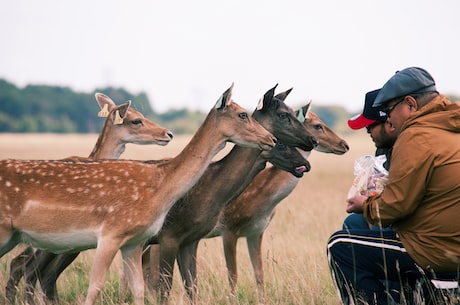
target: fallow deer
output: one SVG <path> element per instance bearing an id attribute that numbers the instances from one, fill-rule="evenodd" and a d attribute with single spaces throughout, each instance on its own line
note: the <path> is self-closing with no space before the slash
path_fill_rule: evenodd
<path id="1" fill-rule="evenodd" d="M 102 159 L 118 159 L 125 149 L 126 144 L 131 143 L 141 145 L 148 145 L 153 144 L 163 146 L 167 145 L 173 138 L 173 133 L 148 119 L 141 113 L 135 110 L 131 106 L 131 100 L 117 106 L 111 98 L 104 94 L 100 93 L 95 93 L 95 98 L 101 110 L 98 115 L 106 118 L 95 145 L 88 158 L 95 160 Z M 27 247 L 24 251 L 11 261 L 10 266 L 10 277 L 7 283 L 6 290 L 6 296 L 10 303 L 14 303 L 18 283 L 22 276 L 26 274 L 26 302 L 30 305 L 34 304 L 34 288 L 37 278 L 52 270 L 51 265 L 54 260 L 73 257 L 72 261 L 78 256 L 78 252 L 69 254 L 67 256 L 63 254 L 59 255 L 38 249 L 34 252 L 33 247 Z M 51 289 L 44 289 L 45 295 L 49 301 L 57 302 L 54 285 Z M 79 157 L 71 157 L 67 159 L 79 160 Z"/>
<path id="2" fill-rule="evenodd" d="M 212 164 L 194 187 L 176 203 L 169 213 L 159 234 L 150 240 L 150 244 L 159 244 L 159 247 L 152 247 L 152 270 L 158 269 L 155 265 L 159 264 L 160 278 L 152 280 L 153 284 L 159 279 L 159 290 L 162 304 L 167 303 L 172 283 L 174 265 L 176 258 L 181 275 L 191 302 L 195 303 L 196 289 L 196 250 L 200 239 L 206 236 L 215 226 L 220 212 L 229 201 L 241 192 L 254 176 L 265 167 L 266 159 L 260 158 L 260 152 L 253 149 L 236 147 L 222 159 Z M 286 145 L 299 147 L 308 151 L 312 150 L 317 143 L 311 134 L 297 118 L 293 109 L 286 105 L 284 101 L 291 89 L 274 96 L 275 87 L 267 91 L 253 114 L 254 118 L 275 135 L 279 141 Z"/>
<path id="3" fill-rule="evenodd" d="M 276 206 L 294 190 L 300 179 L 275 167 L 271 167 L 264 170 L 257 175 L 243 193 L 227 205 L 220 217 L 218 225 L 208 237 L 222 236 L 231 294 L 231 298 L 235 296 L 235 290 L 237 279 L 236 247 L 238 238 L 246 237 L 248 250 L 256 279 L 259 303 L 265 304 L 264 275 L 261 251 L 261 246 L 264 233 L 275 213 Z M 349 150 L 348 144 L 319 119 L 317 115 L 310 111 L 310 103 L 299 109 L 298 113 L 306 116 L 305 125 L 310 132 L 318 139 L 319 144 L 314 150 L 326 153 L 331 153 L 341 155 Z"/>
<path id="4" fill-rule="evenodd" d="M 219 99 L 186 147 L 174 158 L 156 163 L 149 163 L 127 160 L 80 161 L 76 162 L 27 160 L 0 160 L 0 258 L 21 242 L 55 253 L 77 252 L 96 247 L 85 304 L 93 304 L 104 285 L 106 274 L 118 250 L 121 250 L 125 273 L 135 304 L 144 304 L 144 284 L 141 261 L 143 247 L 148 238 L 158 233 L 170 208 L 198 181 L 213 158 L 228 142 L 269 151 L 275 144 L 276 139 L 242 108 L 231 99 L 233 84 Z"/>

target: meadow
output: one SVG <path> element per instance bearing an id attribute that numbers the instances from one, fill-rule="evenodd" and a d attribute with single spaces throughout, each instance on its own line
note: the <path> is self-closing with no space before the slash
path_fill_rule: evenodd
<path id="1" fill-rule="evenodd" d="M 332 283 L 326 259 L 326 242 L 331 233 L 339 229 L 345 216 L 345 199 L 353 178 L 353 165 L 356 158 L 365 154 L 373 154 L 374 147 L 365 131 L 357 131 L 343 136 L 350 146 L 350 151 L 343 156 L 313 152 L 310 157 L 311 171 L 303 177 L 295 190 L 277 208 L 277 213 L 264 236 L 263 249 L 266 291 L 270 304 L 301 305 L 311 304 L 338 305 L 339 301 Z M 94 134 L 0 134 L 0 158 L 33 159 L 58 159 L 70 156 L 88 156 L 98 136 Z M 198 295 L 197 299 L 199 304 L 231 304 L 228 295 L 229 291 L 221 238 L 201 240 L 198 255 Z M 63 273 L 58 282 L 58 288 L 61 304 L 80 304 L 84 302 L 93 250 L 84 253 Z M 238 304 L 256 304 L 256 286 L 245 242 L 241 239 L 238 244 Z M 176 136 L 167 147 L 129 145 L 121 158 L 145 160 L 175 156 L 190 140 L 190 136 Z M 111 268 L 105 288 L 99 299 L 99 304 L 123 304 L 118 291 L 122 259 L 118 256 Z M 4 288 L 8 279 L 9 261 L 25 247 L 20 246 L 0 259 L 0 303 L 4 303 Z M 170 304 L 188 304 L 187 299 L 176 268 Z M 230 143 L 217 158 L 222 157 L 231 147 Z M 19 293 L 17 304 L 23 304 L 24 297 Z M 19 291 L 25 290 L 20 286 Z"/>

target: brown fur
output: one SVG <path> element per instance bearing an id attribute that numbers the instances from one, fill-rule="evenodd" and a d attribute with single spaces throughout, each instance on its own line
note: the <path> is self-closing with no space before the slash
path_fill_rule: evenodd
<path id="1" fill-rule="evenodd" d="M 246 237 L 248 250 L 256 279 L 259 303 L 265 303 L 264 276 L 261 245 L 264 233 L 275 213 L 276 205 L 289 195 L 294 189 L 300 180 L 286 172 L 275 167 L 271 167 L 264 170 L 254 179 L 247 189 L 227 206 L 221 215 L 218 226 L 209 237 L 222 236 L 227 267 L 229 284 L 231 289 L 231 297 L 235 297 L 235 292 L 238 274 L 237 273 L 236 246 L 239 238 Z M 307 128 L 317 139 L 319 143 L 315 150 L 326 153 L 343 154 L 349 150 L 348 144 L 319 119 L 317 115 L 309 110 L 310 104 L 301 108 L 306 117 L 304 124 Z"/>
<path id="2" fill-rule="evenodd" d="M 194 187 L 176 203 L 169 213 L 160 234 L 151 240 L 152 244 L 158 243 L 160 248 L 152 246 L 151 263 L 148 279 L 154 287 L 159 285 L 162 304 L 167 303 L 172 281 L 175 260 L 177 260 L 183 281 L 191 302 L 195 303 L 196 289 L 196 250 L 200 239 L 205 237 L 215 226 L 221 211 L 229 201 L 242 191 L 257 173 L 265 167 L 266 159 L 260 158 L 260 152 L 243 148 L 236 148 L 221 160 L 212 164 Z M 275 135 L 279 141 L 285 144 L 311 150 L 316 143 L 311 134 L 297 119 L 295 112 L 283 102 L 291 90 L 286 91 L 274 96 L 275 87 L 266 92 L 263 98 L 263 107 L 256 110 L 253 115 L 261 124 Z M 284 164 L 289 164 L 289 160 L 283 160 Z M 160 270 L 157 274 L 158 265 Z M 148 255 L 143 256 L 147 259 Z M 160 278 L 156 277 L 158 273 Z"/>
<path id="3" fill-rule="evenodd" d="M 187 146 L 173 159 L 157 164 L 146 164 L 134 161 L 95 161 L 90 163 L 54 161 L 31 161 L 9 160 L 0 161 L 0 257 L 8 252 L 24 238 L 36 246 L 56 253 L 68 251 L 79 251 L 97 246 L 91 272 L 86 305 L 93 304 L 103 286 L 107 271 L 118 249 L 121 249 L 125 272 L 136 304 L 144 304 L 144 285 L 142 276 L 141 259 L 142 247 L 148 237 L 158 233 L 165 216 L 176 200 L 184 195 L 198 180 L 215 155 L 230 141 L 240 145 L 269 149 L 275 145 L 273 136 L 247 114 L 247 112 L 231 100 L 232 86 L 224 93 Z"/>

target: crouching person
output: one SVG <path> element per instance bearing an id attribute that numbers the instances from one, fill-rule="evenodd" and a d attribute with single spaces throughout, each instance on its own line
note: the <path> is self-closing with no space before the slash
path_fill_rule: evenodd
<path id="1" fill-rule="evenodd" d="M 419 272 L 419 268 L 431 272 L 459 271 L 460 260 L 460 179 L 460 103 L 452 103 L 446 96 L 438 94 L 433 77 L 425 70 L 414 66 L 398 72 L 385 83 L 374 102 L 373 107 L 383 107 L 383 111 L 387 114 L 389 123 L 393 125 L 398 133 L 398 138 L 394 144 L 388 183 L 381 194 L 373 197 L 355 196 L 347 201 L 347 209 L 357 213 L 362 213 L 368 222 L 383 227 L 391 225 L 392 231 L 353 230 L 339 231 L 333 234 L 328 241 L 327 252 L 333 279 L 343 304 L 370 304 L 374 305 L 397 304 L 401 301 L 402 286 L 388 290 L 385 281 L 394 281 L 403 284 L 405 274 Z"/>

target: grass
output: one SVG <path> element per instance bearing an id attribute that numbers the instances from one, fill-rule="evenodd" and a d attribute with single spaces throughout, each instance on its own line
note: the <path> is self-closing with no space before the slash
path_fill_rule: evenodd
<path id="1" fill-rule="evenodd" d="M 266 293 L 271 304 L 296 305 L 331 305 L 340 304 L 331 280 L 326 258 L 326 243 L 329 236 L 335 231 L 339 229 L 345 216 L 345 198 L 353 178 L 353 165 L 355 158 L 365 154 L 373 154 L 374 147 L 365 131 L 350 134 L 344 137 L 352 149 L 347 154 L 340 156 L 313 152 L 310 158 L 312 170 L 304 176 L 294 192 L 278 206 L 276 216 L 265 233 L 263 247 Z M 96 140 L 96 135 L 78 135 L 28 134 L 22 135 L 0 134 L 0 158 L 37 159 L 57 159 L 73 155 L 84 156 L 89 155 Z M 198 255 L 198 304 L 230 304 L 225 262 L 220 238 L 201 240 Z M 61 304 L 83 304 L 87 289 L 89 272 L 94 249 L 84 252 L 63 274 L 58 280 L 58 288 Z M 244 239 L 238 243 L 238 268 L 239 276 L 237 298 L 239 304 L 257 304 L 256 286 Z M 128 145 L 125 153 L 122 157 L 128 159 L 155 159 L 174 156 L 188 143 L 190 136 L 177 136 L 167 147 Z M 121 269 L 121 259 L 118 255 L 111 267 L 106 285 L 99 299 L 99 304 L 122 304 L 118 288 Z M 4 288 L 8 277 L 9 262 L 24 246 L 20 246 L 0 260 L 0 282 L 4 286 L 0 291 L 0 303 L 4 303 Z M 178 272 L 176 267 L 170 304 L 188 304 L 186 296 L 179 279 Z M 23 304 L 24 298 L 19 294 L 17 304 Z M 232 147 L 229 144 L 219 157 Z"/>

